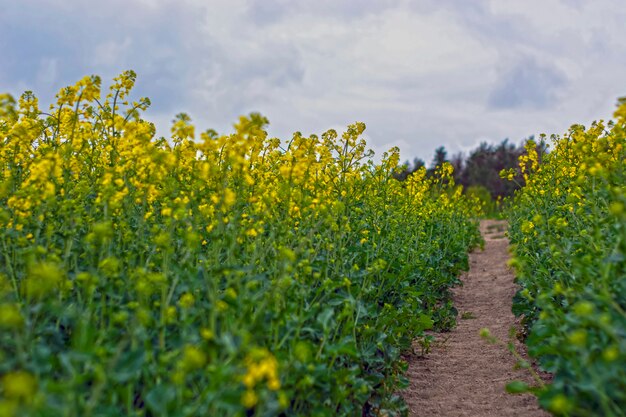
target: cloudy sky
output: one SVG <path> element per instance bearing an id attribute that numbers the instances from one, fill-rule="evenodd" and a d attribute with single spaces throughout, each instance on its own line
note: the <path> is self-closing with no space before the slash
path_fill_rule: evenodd
<path id="1" fill-rule="evenodd" d="M 155 122 L 163 135 L 175 113 L 188 112 L 200 130 L 211 128 L 227 134 L 237 116 L 258 110 L 270 119 L 270 135 L 288 139 L 294 131 L 318 134 L 330 128 L 340 129 L 355 121 L 366 122 L 368 144 L 379 153 L 391 146 L 400 146 L 403 160 L 419 157 L 429 161 L 435 148 L 444 144 L 450 153 L 469 150 L 482 141 L 496 142 L 508 137 L 515 142 L 537 133 L 563 133 L 571 123 L 587 124 L 596 119 L 611 117 L 617 98 L 626 95 L 626 11 L 621 0 L 227 0 L 109 0 L 105 2 L 80 0 L 0 0 L 0 91 L 18 95 L 32 89 L 42 102 L 50 102 L 58 90 L 89 74 L 100 74 L 106 82 L 127 68 L 138 72 L 137 96 L 149 96 L 154 104 L 145 117 Z"/>

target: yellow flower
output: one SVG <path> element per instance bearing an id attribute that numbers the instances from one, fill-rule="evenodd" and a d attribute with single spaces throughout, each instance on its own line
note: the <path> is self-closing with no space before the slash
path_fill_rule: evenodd
<path id="1" fill-rule="evenodd" d="M 17 416 L 17 412 L 19 405 L 16 401 L 0 399 L 0 416 L 7 417 L 13 417 Z"/>
<path id="2" fill-rule="evenodd" d="M 206 328 L 202 328 L 200 331 L 200 334 L 203 339 L 209 341 L 213 340 L 215 335 L 214 336 L 214 332 L 210 329 Z"/>
<path id="3" fill-rule="evenodd" d="M 581 347 L 586 345 L 587 339 L 587 331 L 583 329 L 579 329 L 571 332 L 568 336 L 568 340 L 572 345 Z"/>
<path id="4" fill-rule="evenodd" d="M 15 304 L 2 304 L 0 307 L 0 327 L 9 328 L 18 328 L 22 326 L 24 322 L 24 320 L 20 312 L 19 307 Z"/>
<path id="5" fill-rule="evenodd" d="M 168 306 L 165 310 L 165 320 L 167 324 L 175 323 L 177 319 L 177 311 L 176 307 L 172 306 Z"/>
<path id="6" fill-rule="evenodd" d="M 594 305 L 591 302 L 587 301 L 581 301 L 577 303 L 576 303 L 573 308 L 574 312 L 579 316 L 584 317 L 586 317 L 592 314 L 594 309 Z"/>
<path id="7" fill-rule="evenodd" d="M 548 409 L 553 412 L 559 415 L 565 415 L 570 412 L 572 408 L 572 404 L 570 400 L 566 396 L 562 394 L 558 394 L 551 400 Z"/>
<path id="8" fill-rule="evenodd" d="M 28 402 L 33 398 L 37 391 L 37 381 L 33 375 L 25 371 L 16 371 L 6 374 L 2 379 L 2 387 L 4 392 L 4 396 L 8 398 Z"/>
<path id="9" fill-rule="evenodd" d="M 50 262 L 43 262 L 34 265 L 31 267 L 27 276 L 23 283 L 23 289 L 27 296 L 37 298 L 44 297 L 59 287 L 64 279 L 65 275 L 58 265 Z"/>
<path id="10" fill-rule="evenodd" d="M 527 221 L 523 223 L 521 227 L 521 231 L 526 234 L 530 233 L 534 228 L 535 226 L 533 222 L 531 221 Z"/>
<path id="11" fill-rule="evenodd" d="M 236 195 L 231 189 L 227 188 L 223 190 L 223 204 L 227 207 L 231 207 L 236 201 L 237 196 Z"/>
<path id="12" fill-rule="evenodd" d="M 183 350 L 183 354 L 181 362 L 181 367 L 188 371 L 199 369 L 203 367 L 206 363 L 207 359 L 206 354 L 201 350 L 199 348 L 192 345 L 186 345 Z"/>
<path id="13" fill-rule="evenodd" d="M 249 409 L 253 408 L 257 403 L 258 401 L 258 397 L 254 391 L 252 390 L 246 390 L 243 394 L 241 398 L 241 404 L 245 407 Z"/>
<path id="14" fill-rule="evenodd" d="M 117 276 L 121 267 L 121 263 L 117 258 L 113 257 L 107 257 L 98 264 L 98 268 L 102 271 L 102 273 L 106 276 L 111 278 Z"/>
<path id="15" fill-rule="evenodd" d="M 261 381 L 266 380 L 268 389 L 275 391 L 280 389 L 280 382 L 278 376 L 278 365 L 276 359 L 271 353 L 264 349 L 260 349 L 258 350 L 253 350 L 250 355 L 246 358 L 247 368 L 246 374 L 242 377 L 242 381 L 247 388 L 252 388 Z"/>
<path id="16" fill-rule="evenodd" d="M 229 300 L 231 301 L 235 301 L 237 297 L 237 291 L 233 288 L 232 287 L 228 287 L 224 292 L 225 297 Z"/>
<path id="17" fill-rule="evenodd" d="M 620 355 L 619 347 L 615 345 L 611 345 L 604 350 L 602 354 L 603 359 L 608 362 L 612 362 L 618 359 Z"/>
<path id="18" fill-rule="evenodd" d="M 268 389 L 273 390 L 271 391 L 276 391 L 280 389 L 281 385 L 280 386 L 280 381 L 276 378 L 270 378 L 268 381 Z"/>
<path id="19" fill-rule="evenodd" d="M 191 308 L 194 304 L 195 300 L 194 296 L 190 293 L 185 293 L 180 297 L 179 301 L 179 304 L 182 308 L 187 309 Z"/>
<path id="20" fill-rule="evenodd" d="M 170 235 L 166 232 L 162 232 L 157 235 L 156 235 L 154 239 L 154 243 L 159 247 L 162 248 L 166 248 L 170 245 L 171 239 Z"/>
<path id="21" fill-rule="evenodd" d="M 609 209 L 610 213 L 616 216 L 617 216 L 621 215 L 624 211 L 624 204 L 620 202 L 616 201 L 610 204 Z"/>

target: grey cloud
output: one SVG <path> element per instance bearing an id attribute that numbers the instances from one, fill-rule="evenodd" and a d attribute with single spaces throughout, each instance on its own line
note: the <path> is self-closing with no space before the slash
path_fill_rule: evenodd
<path id="1" fill-rule="evenodd" d="M 419 13 L 430 13 L 437 11 L 446 10 L 456 14 L 467 16 L 472 15 L 483 15 L 488 13 L 488 2 L 484 0 L 469 1 L 463 0 L 450 0 L 443 2 L 439 0 L 418 0 L 418 1 L 409 1 L 409 7 L 413 10 Z"/>
<path id="2" fill-rule="evenodd" d="M 343 1 L 329 0 L 318 0 L 314 2 L 309 0 L 249 0 L 248 5 L 247 14 L 250 20 L 259 25 L 264 25 L 276 23 L 290 16 L 306 14 L 314 18 L 340 18 L 343 20 L 350 20 L 362 18 L 369 15 L 382 12 L 388 9 L 397 7 L 403 3 L 399 0 L 347 0 Z"/>
<path id="3" fill-rule="evenodd" d="M 528 27 L 524 19 L 519 16 L 514 17 L 506 15 L 498 15 L 493 12 L 489 6 L 489 2 L 484 0 L 471 1 L 463 0 L 453 0 L 449 2 L 443 2 L 436 0 L 424 0 L 415 3 L 414 8 L 419 11 L 443 11 L 449 13 L 460 24 L 466 27 L 469 31 L 468 35 L 475 37 L 483 41 L 486 45 L 495 46 L 500 45 L 505 43 L 509 44 L 523 41 L 528 38 Z"/>
<path id="4" fill-rule="evenodd" d="M 208 13 L 221 12 L 202 2 L 163 0 L 154 8 L 142 2 L 114 0 L 106 4 L 98 2 L 88 3 L 76 0 L 55 3 L 43 1 L 26 2 L 24 7 L 11 5 L 0 16 L 0 54 L 11 59 L 4 61 L 2 79 L 3 85 L 23 86 L 34 91 L 43 103 L 50 102 L 58 90 L 88 74 L 100 74 L 106 86 L 114 76 L 129 68 L 139 73 L 135 95 L 151 97 L 153 112 L 174 114 L 181 111 L 211 113 L 213 119 L 228 118 L 230 123 L 239 113 L 258 107 L 274 97 L 273 93 L 303 81 L 305 70 L 300 52 L 290 41 L 257 36 L 246 30 L 233 32 L 230 36 L 223 25 L 207 31 L 205 19 Z M 9 91 L 18 96 L 23 91 Z"/>
<path id="5" fill-rule="evenodd" d="M 567 83 L 566 77 L 557 69 L 544 63 L 540 63 L 532 58 L 526 58 L 518 62 L 511 67 L 506 69 L 498 81 L 488 100 L 489 107 L 497 109 L 512 109 L 524 107 L 541 109 L 551 104 L 557 97 L 557 91 Z"/>
<path id="6" fill-rule="evenodd" d="M 269 102 L 275 100 L 277 95 L 289 94 L 288 90 L 292 85 L 301 83 L 305 75 L 305 69 L 299 51 L 287 44 L 269 42 L 264 44 L 261 50 L 249 50 L 244 48 L 236 52 L 222 51 L 220 55 L 221 66 L 215 66 L 210 77 L 214 78 L 213 88 L 204 92 L 212 96 L 214 102 L 218 104 L 214 109 L 220 116 L 234 118 L 239 114 L 254 110 L 258 110 Z"/>
<path id="7" fill-rule="evenodd" d="M 581 8 L 585 5 L 586 1 L 584 0 L 563 0 L 564 4 L 568 5 L 568 6 L 576 9 L 580 9 Z"/>
<path id="8" fill-rule="evenodd" d="M 0 16 L 1 36 L 6 40 L 0 47 L 0 54 L 12 58 L 4 62 L 4 82 L 14 85 L 24 85 L 33 90 L 44 102 L 51 101 L 58 89 L 74 82 L 88 74 L 102 75 L 105 84 L 125 69 L 134 69 L 140 76 L 136 89 L 137 95 L 150 95 L 156 109 L 164 109 L 183 101 L 183 93 L 195 60 L 193 47 L 198 37 L 185 28 L 193 27 L 193 21 L 203 14 L 191 7 L 181 7 L 174 2 L 163 3 L 159 8 L 150 8 L 137 3 L 115 0 L 107 3 L 74 1 L 58 2 L 17 2 L 9 4 Z M 18 95 L 22 91 L 11 91 Z M 107 54 L 112 59 L 107 62 Z"/>
<path id="9" fill-rule="evenodd" d="M 291 45 L 287 43 L 269 42 L 262 44 L 261 49 L 253 50 L 242 49 L 235 54 L 224 50 L 222 58 L 226 61 L 229 72 L 224 75 L 225 81 L 237 83 L 264 80 L 269 86 L 284 87 L 291 83 L 297 83 L 302 80 L 305 70 L 299 52 Z"/>
<path id="10" fill-rule="evenodd" d="M 271 24 L 279 21 L 290 12 L 289 7 L 289 3 L 287 1 L 275 0 L 251 0 L 248 6 L 247 13 L 249 18 L 256 24 L 263 25 Z"/>

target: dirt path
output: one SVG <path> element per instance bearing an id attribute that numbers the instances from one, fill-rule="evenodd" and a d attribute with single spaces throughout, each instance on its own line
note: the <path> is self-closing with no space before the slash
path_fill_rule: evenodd
<path id="1" fill-rule="evenodd" d="M 532 379 L 526 370 L 514 370 L 515 358 L 502 346 L 490 345 L 479 336 L 480 328 L 489 328 L 492 334 L 501 340 L 507 341 L 509 330 L 516 322 L 510 308 L 515 289 L 512 272 L 506 267 L 508 242 L 504 235 L 505 222 L 483 221 L 480 226 L 485 240 L 485 251 L 477 250 L 470 255 L 470 271 L 462 277 L 464 285 L 455 290 L 455 304 L 459 312 L 457 327 L 451 332 L 437 335 L 437 341 L 431 351 L 424 359 L 417 356 L 410 357 L 408 375 L 410 386 L 403 394 L 409 406 L 411 416 L 462 416 L 485 417 L 519 416 L 530 417 L 550 415 L 540 410 L 533 395 L 512 395 L 505 392 L 505 385 L 512 380 L 519 379 L 532 384 Z"/>

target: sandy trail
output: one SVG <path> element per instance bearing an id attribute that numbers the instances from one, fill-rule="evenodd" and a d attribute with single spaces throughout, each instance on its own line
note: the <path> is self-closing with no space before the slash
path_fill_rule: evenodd
<path id="1" fill-rule="evenodd" d="M 511 311 L 511 300 L 515 291 L 514 278 L 506 263 L 509 257 L 507 240 L 503 234 L 507 223 L 487 220 L 481 223 L 481 231 L 485 239 L 485 251 L 478 249 L 470 255 L 470 271 L 462 277 L 464 285 L 455 290 L 454 298 L 459 314 L 457 326 L 452 332 L 435 335 L 437 340 L 431 351 L 425 358 L 416 356 L 409 357 L 408 377 L 411 384 L 403 393 L 410 410 L 410 416 L 474 416 L 479 417 L 490 416 L 550 416 L 540 409 L 534 397 L 530 394 L 512 395 L 505 392 L 505 385 L 516 378 L 532 384 L 532 378 L 527 370 L 514 370 L 515 359 L 505 347 L 488 344 L 478 335 L 481 328 L 489 328 L 492 334 L 501 340 L 507 341 L 510 328 L 515 325 L 515 319 Z"/>

